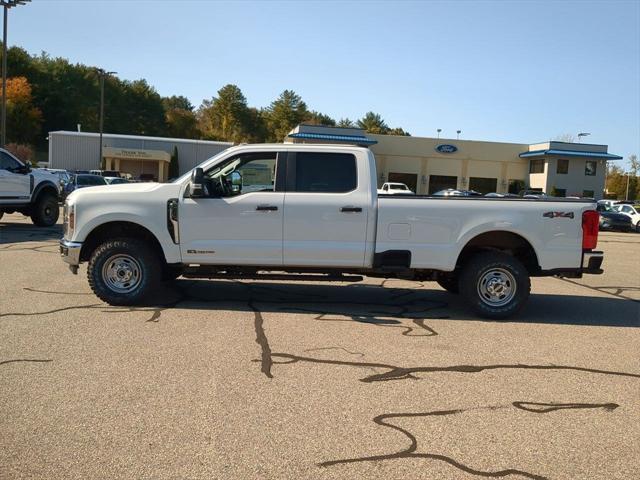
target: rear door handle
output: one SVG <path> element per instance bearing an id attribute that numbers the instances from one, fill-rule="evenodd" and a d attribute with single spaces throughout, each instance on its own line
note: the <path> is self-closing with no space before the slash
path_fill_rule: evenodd
<path id="1" fill-rule="evenodd" d="M 278 207 L 277 206 L 269 205 L 258 205 L 256 208 L 257 211 L 277 211 L 278 209 Z"/>
<path id="2" fill-rule="evenodd" d="M 361 207 L 345 206 L 340 209 L 341 212 L 350 213 L 362 212 L 362 208 Z"/>

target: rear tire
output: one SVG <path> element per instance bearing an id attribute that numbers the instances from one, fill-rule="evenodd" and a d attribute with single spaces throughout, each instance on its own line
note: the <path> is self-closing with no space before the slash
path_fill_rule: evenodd
<path id="1" fill-rule="evenodd" d="M 444 289 L 449 292 L 453 294 L 459 294 L 460 290 L 459 287 L 459 276 L 452 272 L 448 273 L 440 274 L 436 280 L 439 285 Z"/>
<path id="2" fill-rule="evenodd" d="M 530 294 L 530 280 L 528 272 L 522 263 L 516 258 L 510 255 L 498 252 L 477 253 L 464 267 L 460 279 L 460 290 L 465 300 L 477 314 L 484 318 L 495 319 L 503 319 L 514 315 L 523 308 Z"/>
<path id="3" fill-rule="evenodd" d="M 136 305 L 141 303 L 157 290 L 162 274 L 162 261 L 149 246 L 148 244 L 140 240 L 132 238 L 121 238 L 104 242 L 95 249 L 89 262 L 87 273 L 89 283 L 92 290 L 100 299 L 111 305 Z"/>
<path id="4" fill-rule="evenodd" d="M 31 218 L 33 223 L 38 226 L 51 226 L 56 224 L 59 216 L 59 209 L 57 197 L 55 195 L 48 193 L 44 193 L 37 198 L 36 204 L 32 207 Z"/>

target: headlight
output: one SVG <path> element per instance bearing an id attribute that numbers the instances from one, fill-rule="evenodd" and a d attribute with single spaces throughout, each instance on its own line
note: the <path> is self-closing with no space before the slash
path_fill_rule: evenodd
<path id="1" fill-rule="evenodd" d="M 74 233 L 75 227 L 75 204 L 71 205 L 70 206 L 66 201 L 63 208 L 63 228 L 64 238 L 68 239 L 72 239 Z"/>

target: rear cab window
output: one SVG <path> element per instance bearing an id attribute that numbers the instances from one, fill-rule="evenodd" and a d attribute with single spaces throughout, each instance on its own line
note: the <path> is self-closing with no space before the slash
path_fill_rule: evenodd
<path id="1" fill-rule="evenodd" d="M 291 154 L 287 166 L 287 191 L 294 192 L 337 193 L 346 193 L 357 189 L 357 168 L 355 155 L 348 153 L 307 152 L 299 152 Z"/>

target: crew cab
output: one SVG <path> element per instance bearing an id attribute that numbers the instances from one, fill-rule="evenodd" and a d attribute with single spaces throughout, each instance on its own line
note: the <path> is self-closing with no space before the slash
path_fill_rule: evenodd
<path id="1" fill-rule="evenodd" d="M 90 287 L 99 298 L 112 305 L 138 305 L 154 293 L 162 280 L 169 281 L 180 275 L 209 278 L 265 278 L 283 271 L 299 279 L 332 280 L 367 276 L 433 280 L 451 292 L 460 293 L 477 313 L 488 318 L 506 318 L 522 308 L 530 293 L 530 276 L 580 276 L 585 273 L 601 274 L 602 252 L 596 251 L 598 219 L 594 201 L 474 197 L 377 196 L 375 155 L 368 149 L 352 146 L 285 144 L 262 144 L 231 147 L 169 184 L 146 183 L 91 187 L 73 192 L 64 204 L 64 235 L 59 249 L 74 274 L 82 262 L 88 262 L 87 274 Z"/>
<path id="2" fill-rule="evenodd" d="M 32 169 L 29 165 L 22 162 L 5 149 L 0 149 L 0 218 L 6 213 L 19 212 L 26 216 L 30 216 L 34 224 L 38 226 L 53 226 L 59 218 L 59 208 L 58 201 L 60 193 L 60 181 L 57 175 L 48 171 L 39 169 Z"/>

